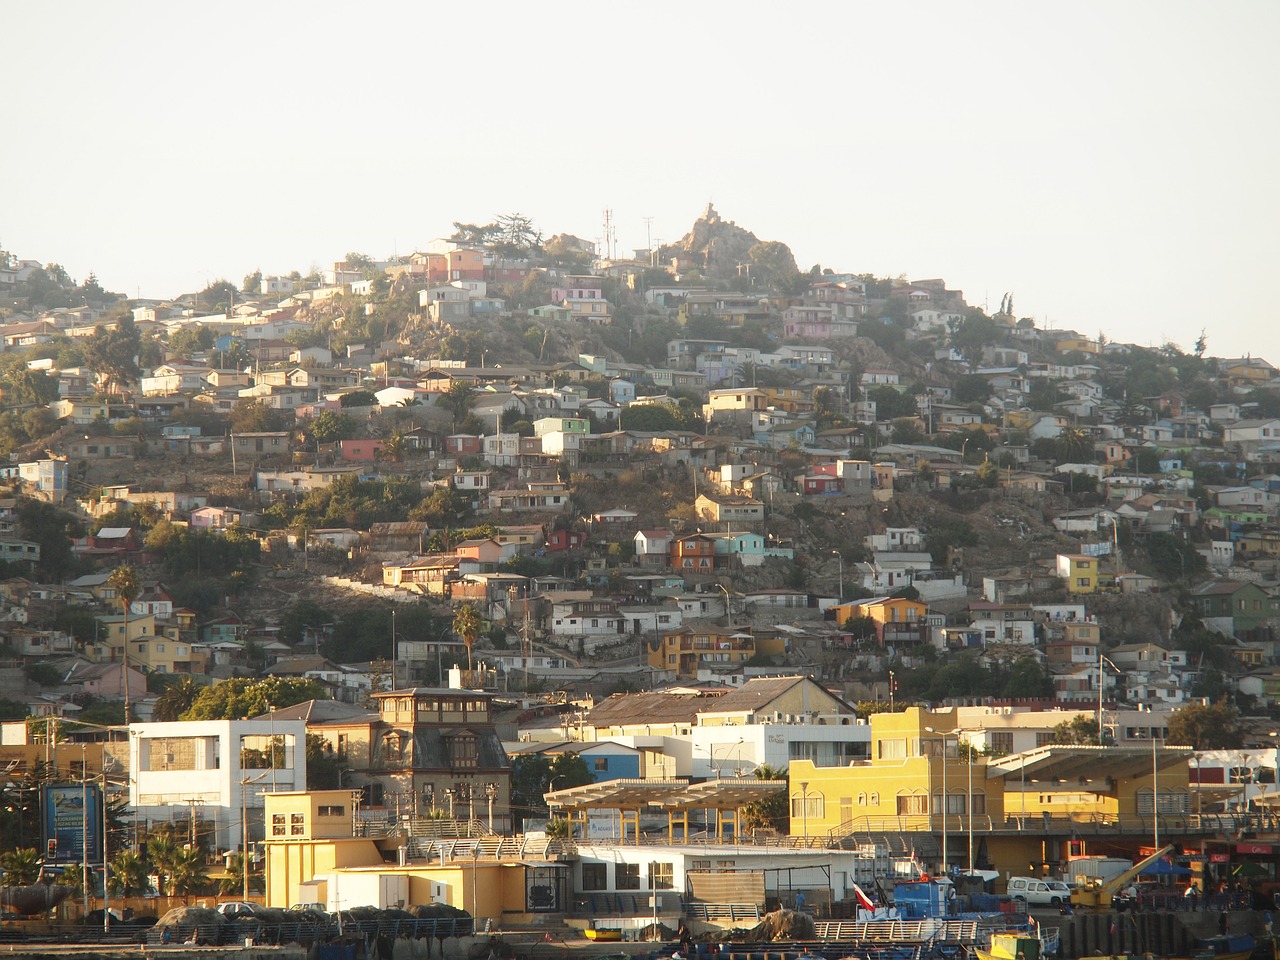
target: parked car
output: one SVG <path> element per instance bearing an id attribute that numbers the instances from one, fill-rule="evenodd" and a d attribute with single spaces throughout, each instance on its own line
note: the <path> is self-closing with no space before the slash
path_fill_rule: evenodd
<path id="1" fill-rule="evenodd" d="M 1071 887 L 1064 882 L 1059 880 L 1026 877 L 1012 877 L 1009 881 L 1007 891 L 1012 900 L 1034 906 L 1058 906 L 1071 901 Z"/>

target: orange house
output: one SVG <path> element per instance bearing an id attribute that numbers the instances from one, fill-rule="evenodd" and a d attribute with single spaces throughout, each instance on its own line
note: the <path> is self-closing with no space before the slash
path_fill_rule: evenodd
<path id="1" fill-rule="evenodd" d="M 685 573 L 713 572 L 715 565 L 715 539 L 702 534 L 696 534 L 674 540 L 671 546 L 671 565 L 673 569 Z"/>

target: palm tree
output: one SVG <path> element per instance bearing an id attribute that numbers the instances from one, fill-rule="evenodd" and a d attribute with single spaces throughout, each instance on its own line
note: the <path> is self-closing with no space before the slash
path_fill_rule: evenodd
<path id="1" fill-rule="evenodd" d="M 184 675 L 166 685 L 156 701 L 153 711 L 153 719 L 157 721 L 177 721 L 193 704 L 201 689 L 199 685 L 191 675 Z"/>
<path id="2" fill-rule="evenodd" d="M 41 869 L 39 854 L 35 848 L 20 848 L 0 854 L 0 870 L 4 871 L 6 886 L 25 886 L 36 882 L 39 877 Z"/>
<path id="3" fill-rule="evenodd" d="M 204 892 L 212 882 L 206 870 L 203 852 L 198 848 L 179 849 L 172 862 L 170 877 L 174 894 L 188 898 L 192 895 Z"/>
<path id="4" fill-rule="evenodd" d="M 384 443 L 383 452 L 386 456 L 394 462 L 398 462 L 402 459 L 407 448 L 407 443 L 403 434 L 397 430 L 392 432 Z"/>
<path id="5" fill-rule="evenodd" d="M 786 834 L 790 829 L 788 789 L 748 803 L 743 808 L 742 828 L 746 830 L 773 829 Z M 755 779 L 766 781 L 787 780 L 787 772 L 762 764 L 754 770 Z"/>
<path id="6" fill-rule="evenodd" d="M 164 832 L 154 834 L 146 840 L 146 858 L 152 870 L 158 878 L 158 893 L 162 898 L 168 894 L 168 881 L 174 873 L 174 864 L 182 851 L 171 833 Z"/>
<path id="7" fill-rule="evenodd" d="M 245 868 L 245 855 L 241 853 L 236 853 L 231 855 L 228 862 L 228 874 L 219 880 L 219 894 L 223 896 L 237 896 L 243 893 L 243 880 Z M 250 892 L 262 892 L 263 886 L 261 875 L 254 872 L 250 860 L 249 881 Z"/>
<path id="8" fill-rule="evenodd" d="M 465 604 L 458 609 L 452 622 L 452 630 L 463 640 L 468 656 L 468 673 L 473 670 L 472 649 L 480 629 L 480 620 L 478 612 L 473 604 Z"/>
<path id="9" fill-rule="evenodd" d="M 117 600 L 121 605 L 123 616 L 123 642 L 122 655 L 125 709 L 125 723 L 131 722 L 131 717 L 128 667 L 129 661 L 129 617 L 131 604 L 141 590 L 135 569 L 131 566 L 124 565 L 114 568 L 108 579 L 108 583 L 115 591 Z"/>
<path id="10" fill-rule="evenodd" d="M 122 850 L 111 859 L 108 880 L 110 894 L 114 896 L 138 896 L 146 893 L 149 888 L 148 871 L 145 863 L 134 851 Z"/>

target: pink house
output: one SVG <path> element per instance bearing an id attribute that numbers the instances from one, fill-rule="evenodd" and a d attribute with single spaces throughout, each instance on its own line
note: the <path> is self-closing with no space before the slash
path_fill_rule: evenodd
<path id="1" fill-rule="evenodd" d="M 347 439 L 339 441 L 339 449 L 342 460 L 352 462 L 371 462 L 380 459 L 385 447 L 385 441 L 378 439 Z"/>

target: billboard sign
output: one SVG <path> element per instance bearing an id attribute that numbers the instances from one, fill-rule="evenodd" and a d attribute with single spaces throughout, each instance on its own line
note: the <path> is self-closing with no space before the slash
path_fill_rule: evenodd
<path id="1" fill-rule="evenodd" d="M 49 860 L 58 863 L 81 863 L 85 858 L 86 830 L 87 837 L 88 863 L 101 862 L 102 834 L 102 799 L 100 786 L 93 784 L 52 784 L 43 788 L 42 815 L 45 845 Z"/>

